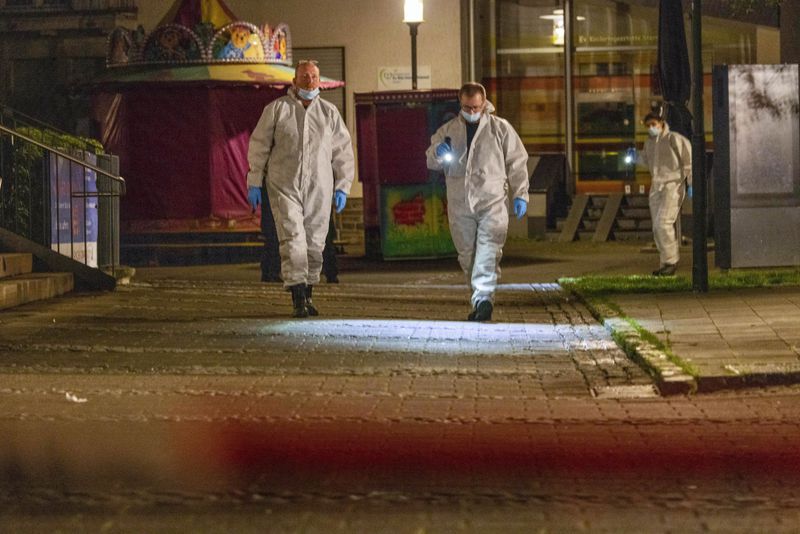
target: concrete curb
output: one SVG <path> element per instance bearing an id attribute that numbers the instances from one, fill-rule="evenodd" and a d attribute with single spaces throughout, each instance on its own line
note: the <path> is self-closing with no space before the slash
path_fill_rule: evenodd
<path id="1" fill-rule="evenodd" d="M 602 301 L 590 299 L 575 291 L 570 292 L 583 303 L 595 318 L 599 322 L 611 333 L 612 337 L 620 348 L 647 373 L 652 377 L 659 392 L 662 396 L 673 395 L 690 394 L 700 390 L 697 378 L 687 373 L 670 359 L 669 355 L 646 339 L 642 334 L 627 318 L 621 317 L 617 310 L 610 307 Z"/>
<path id="2" fill-rule="evenodd" d="M 623 351 L 635 362 L 641 366 L 656 382 L 656 387 L 662 395 L 669 395 L 695 393 L 698 389 L 696 378 L 686 372 L 670 360 L 668 354 L 645 339 L 641 334 L 631 323 L 624 319 L 616 317 L 600 320 Z"/>
<path id="3" fill-rule="evenodd" d="M 706 376 L 689 374 L 674 362 L 666 352 L 646 339 L 642 332 L 647 332 L 641 327 L 637 327 L 635 321 L 625 316 L 602 300 L 589 298 L 577 291 L 569 291 L 586 306 L 598 322 L 604 325 L 620 348 L 635 362 L 653 378 L 660 393 L 664 395 L 699 393 L 710 393 L 718 391 L 759 387 L 800 384 L 800 371 L 793 369 L 782 371 L 733 374 L 726 376 L 718 375 Z"/>
<path id="4" fill-rule="evenodd" d="M 709 393 L 717 391 L 772 386 L 782 386 L 796 384 L 800 384 L 800 371 L 787 371 L 783 372 L 749 373 L 740 375 L 722 376 L 701 376 L 697 377 L 697 392 L 702 393 Z"/>

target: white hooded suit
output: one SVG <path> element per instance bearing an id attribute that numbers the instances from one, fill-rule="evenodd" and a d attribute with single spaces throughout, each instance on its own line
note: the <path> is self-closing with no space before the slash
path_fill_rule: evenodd
<path id="1" fill-rule="evenodd" d="M 292 89 L 288 94 L 268 104 L 250 138 L 248 154 L 249 171 L 247 177 L 248 186 L 261 187 L 265 181 L 271 208 L 275 216 L 281 256 L 281 276 L 286 287 L 304 283 L 311 285 L 319 282 L 322 263 L 322 255 L 329 223 L 334 189 L 348 194 L 354 178 L 354 158 L 350 136 L 336 107 L 318 96 L 305 108 Z"/>
<path id="2" fill-rule="evenodd" d="M 681 207 L 685 197 L 684 179 L 691 186 L 691 166 L 692 154 L 690 141 L 683 136 L 670 130 L 665 122 L 663 130 L 658 136 L 648 138 L 645 142 L 640 161 L 648 167 L 652 178 L 649 201 L 655 243 L 659 251 L 661 265 L 675 265 L 679 262 L 680 232 L 679 220 Z"/>
<path id="3" fill-rule="evenodd" d="M 473 308 L 482 300 L 492 301 L 500 273 L 499 264 L 508 229 L 508 197 L 528 200 L 527 152 L 520 138 L 507 121 L 491 114 L 494 109 L 489 102 L 482 116 L 468 152 L 466 121 L 460 116 L 444 124 L 431 138 L 431 144 L 426 153 L 428 169 L 444 171 L 446 178 L 448 220 L 451 233 L 458 255 L 459 262 L 472 289 L 471 301 Z M 454 161 L 447 163 L 435 158 L 436 147 L 449 138 Z"/>

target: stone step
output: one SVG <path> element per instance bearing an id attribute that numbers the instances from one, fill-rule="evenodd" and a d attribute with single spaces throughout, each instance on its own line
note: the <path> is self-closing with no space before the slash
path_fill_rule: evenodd
<path id="1" fill-rule="evenodd" d="M 632 207 L 621 207 L 622 217 L 633 219 L 650 219 L 651 215 L 648 208 Z"/>
<path id="2" fill-rule="evenodd" d="M 32 255 L 23 253 L 0 253 L 0 279 L 30 273 L 32 272 Z"/>
<path id="3" fill-rule="evenodd" d="M 601 211 L 604 207 L 606 203 L 607 199 L 607 195 L 589 195 L 589 204 L 591 208 L 595 208 Z"/>
<path id="4" fill-rule="evenodd" d="M 652 229 L 652 223 L 651 219 L 618 218 L 616 221 L 617 228 L 621 230 L 648 230 L 648 231 Z"/>
<path id="5" fill-rule="evenodd" d="M 27 303 L 51 298 L 71 291 L 74 287 L 74 279 L 72 273 L 31 273 L 0 279 L 0 309 L 5 309 Z"/>
<path id="6" fill-rule="evenodd" d="M 618 230 L 613 230 L 613 239 L 617 241 L 652 241 L 653 235 L 651 231 L 642 231 L 634 230 L 630 231 Z"/>
<path id="7" fill-rule="evenodd" d="M 604 209 L 600 208 L 591 207 L 587 209 L 584 219 L 588 218 L 598 220 L 601 218 Z"/>
<path id="8" fill-rule="evenodd" d="M 632 208 L 640 208 L 649 209 L 649 199 L 648 195 L 644 194 L 631 194 L 625 196 L 624 206 L 625 205 Z"/>
<path id="9" fill-rule="evenodd" d="M 259 262 L 264 248 L 264 241 L 244 241 L 240 242 L 187 242 L 157 243 L 122 243 L 120 252 L 123 264 L 133 266 L 174 266 L 249 263 Z"/>

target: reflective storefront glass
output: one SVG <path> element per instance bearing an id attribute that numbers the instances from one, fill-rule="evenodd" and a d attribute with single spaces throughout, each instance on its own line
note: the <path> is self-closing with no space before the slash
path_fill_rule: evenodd
<path id="1" fill-rule="evenodd" d="M 475 74 L 486 86 L 499 114 L 512 122 L 532 154 L 564 153 L 567 145 L 573 147 L 571 156 L 576 191 L 621 191 L 626 183 L 648 183 L 649 175 L 637 171 L 624 157 L 626 148 L 644 142 L 646 131 L 640 120 L 652 107 L 662 100 L 656 76 L 658 33 L 658 2 L 654 0 L 633 0 L 626 2 L 603 0 L 576 0 L 572 3 L 574 52 L 571 57 L 572 100 L 567 102 L 564 49 L 565 33 L 563 0 L 474 0 L 475 20 Z M 766 46 L 777 41 L 777 30 L 733 20 L 703 16 L 703 62 L 707 74 L 705 82 L 705 121 L 707 138 L 711 146 L 711 99 L 710 72 L 714 63 L 756 63 L 758 45 Z M 573 126 L 571 131 L 566 125 L 568 104 L 572 109 Z M 691 44 L 691 26 L 687 17 L 685 24 L 689 48 Z"/>

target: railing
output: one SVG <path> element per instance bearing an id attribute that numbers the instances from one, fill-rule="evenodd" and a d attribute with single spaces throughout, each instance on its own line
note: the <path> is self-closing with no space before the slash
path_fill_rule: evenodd
<path id="1" fill-rule="evenodd" d="M 19 131 L 0 125 L 0 226 L 18 235 L 90 267 L 99 268 L 115 275 L 119 264 L 119 197 L 125 193 L 125 180 L 118 175 L 116 158 L 83 150 L 80 146 L 73 149 L 58 149 Z"/>

